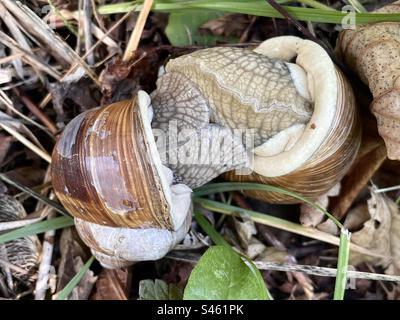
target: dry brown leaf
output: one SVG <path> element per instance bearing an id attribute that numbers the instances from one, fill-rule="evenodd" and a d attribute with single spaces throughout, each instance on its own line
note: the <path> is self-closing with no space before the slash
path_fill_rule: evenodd
<path id="1" fill-rule="evenodd" d="M 209 21 L 204 24 L 200 27 L 200 31 L 204 33 L 204 32 L 208 32 L 214 35 L 228 37 L 232 36 L 237 37 L 241 37 L 241 36 L 251 23 L 252 19 L 249 16 L 241 14 L 227 14 L 222 17 Z M 236 23 L 232 23 L 233 20 Z"/>
<path id="2" fill-rule="evenodd" d="M 51 94 L 54 107 L 57 114 L 57 122 L 63 122 L 69 120 L 76 114 L 68 114 L 75 108 L 72 108 L 71 103 L 72 102 L 78 106 L 81 113 L 87 110 L 98 106 L 94 92 L 97 92 L 93 88 L 89 79 L 84 78 L 77 81 L 65 81 L 53 83 L 49 85 L 49 90 Z"/>
<path id="3" fill-rule="evenodd" d="M 370 257 L 355 255 L 352 258 L 351 263 L 356 264 L 367 261 L 383 267 L 388 274 L 400 274 L 400 212 L 398 207 L 395 202 L 382 193 L 375 193 L 373 188 L 371 188 L 371 198 L 367 201 L 368 205 L 368 210 L 370 218 L 364 223 L 363 228 L 352 235 L 352 242 L 362 246 L 373 251 L 391 258 L 387 258 L 373 259 Z"/>
<path id="4" fill-rule="evenodd" d="M 233 218 L 234 226 L 238 235 L 238 238 L 243 248 L 246 249 L 250 243 L 250 242 L 252 238 L 257 232 L 254 221 L 247 217 L 242 217 L 243 222 L 235 218 Z"/>
<path id="5" fill-rule="evenodd" d="M 339 233 L 339 229 L 335 222 L 331 219 L 326 219 L 324 222 L 320 223 L 317 227 L 318 230 L 334 235 L 338 235 Z"/>
<path id="6" fill-rule="evenodd" d="M 253 259 L 260 255 L 267 247 L 260 241 L 257 238 L 253 237 L 252 238 L 245 251 L 246 256 L 247 256 L 251 259 Z"/>
<path id="7" fill-rule="evenodd" d="M 301 224 L 307 227 L 315 227 L 321 224 L 326 219 L 326 215 L 322 212 L 313 206 L 306 204 L 302 204 L 300 208 L 300 220 Z M 329 203 L 329 197 L 333 197 L 338 195 L 340 191 L 340 183 L 338 183 L 330 190 L 326 194 L 321 196 L 314 202 L 323 208 L 327 210 Z"/>
<path id="8" fill-rule="evenodd" d="M 88 299 L 91 292 L 95 283 L 96 283 L 98 277 L 94 275 L 93 271 L 89 270 L 87 270 L 83 277 L 81 279 L 79 283 L 72 291 L 68 298 L 68 300 L 86 300 Z M 77 257 L 73 260 L 74 270 L 75 270 L 75 274 L 79 272 L 83 267 L 84 263 L 81 257 Z"/>
<path id="9" fill-rule="evenodd" d="M 386 148 L 383 141 L 379 136 L 376 126 L 376 121 L 363 114 L 362 116 L 363 124 L 363 131 L 362 144 L 356 161 L 349 173 L 341 180 L 341 191 L 339 196 L 332 198 L 330 203 L 329 210 L 337 219 L 341 220 L 351 207 L 356 198 L 367 185 L 372 177 L 378 170 L 386 159 Z"/>
<path id="10" fill-rule="evenodd" d="M 121 269 L 112 270 L 110 269 L 103 269 L 99 276 L 98 280 L 96 284 L 94 293 L 91 295 L 90 300 L 126 300 L 129 298 L 131 278 L 131 269 L 127 268 L 123 268 Z"/>
<path id="11" fill-rule="evenodd" d="M 74 228 L 63 229 L 60 242 L 61 259 L 58 271 L 58 277 L 57 290 L 60 291 L 79 271 L 84 265 L 83 261 L 87 261 L 88 257 L 87 248 L 83 246 Z M 93 286 L 97 279 L 94 275 L 92 271 L 88 270 L 81 280 L 78 286 L 74 288 L 68 299 L 73 300 L 84 300 L 88 298 Z"/>
<path id="12" fill-rule="evenodd" d="M 11 136 L 7 136 L 0 134 L 0 166 L 1 166 L 10 147 L 14 139 L 15 138 Z"/>

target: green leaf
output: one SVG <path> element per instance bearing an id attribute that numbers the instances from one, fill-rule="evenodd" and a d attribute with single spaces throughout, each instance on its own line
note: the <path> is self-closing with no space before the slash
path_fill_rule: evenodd
<path id="1" fill-rule="evenodd" d="M 186 10 L 183 12 L 179 12 L 171 13 L 169 17 L 169 21 L 165 31 L 168 38 L 172 45 L 177 46 L 186 46 L 195 44 L 202 45 L 209 45 L 215 43 L 218 39 L 222 39 L 224 38 L 211 35 L 201 35 L 199 29 L 203 24 L 209 21 L 223 16 L 223 13 L 216 11 L 200 11 Z"/>
<path id="2" fill-rule="evenodd" d="M 142 300 L 182 300 L 182 296 L 183 294 L 182 289 L 177 286 L 173 284 L 168 284 L 163 281 L 159 279 L 153 280 L 144 280 L 140 281 L 139 286 L 139 299 Z"/>
<path id="3" fill-rule="evenodd" d="M 244 260 L 236 253 L 231 249 L 224 246 L 215 246 L 208 249 L 201 258 L 191 274 L 184 292 L 184 300 L 266 300 L 268 297 L 264 281 L 256 275 L 254 268 L 250 268 Z"/>
<path id="4" fill-rule="evenodd" d="M 315 208 L 323 213 L 336 224 L 339 228 L 343 227 L 341 223 L 325 209 L 312 201 L 298 194 L 287 189 L 265 184 L 252 183 L 230 182 L 226 182 L 224 183 L 213 183 L 207 184 L 195 189 L 193 193 L 193 198 L 199 197 L 215 193 L 222 192 L 236 191 L 253 190 L 259 190 L 263 191 L 270 192 L 287 195 L 297 199 Z"/>

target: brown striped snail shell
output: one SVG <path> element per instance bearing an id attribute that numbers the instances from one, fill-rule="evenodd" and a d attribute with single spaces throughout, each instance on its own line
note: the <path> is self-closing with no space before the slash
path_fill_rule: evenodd
<path id="1" fill-rule="evenodd" d="M 374 99 L 370 107 L 370 109 L 377 119 L 379 132 L 386 144 L 388 157 L 393 160 L 400 160 L 400 35 L 399 30 L 400 24 L 397 22 L 381 22 L 357 26 L 356 30 L 346 29 L 340 33 L 336 49 L 338 53 L 349 67 L 357 74 L 364 83 L 368 85 L 373 95 Z M 400 0 L 375 11 L 382 13 L 400 13 Z"/>
<path id="2" fill-rule="evenodd" d="M 191 189 L 183 184 L 173 184 L 171 171 L 162 165 L 155 143 L 150 124 L 149 113 L 150 97 L 142 90 L 135 99 L 116 103 L 103 108 L 93 109 L 82 114 L 69 123 L 54 148 L 52 160 L 52 176 L 53 186 L 57 196 L 66 209 L 75 217 L 76 227 L 82 239 L 91 248 L 93 253 L 104 266 L 109 268 L 127 266 L 136 261 L 159 259 L 184 238 L 190 226 L 191 218 Z"/>
<path id="3" fill-rule="evenodd" d="M 184 118 L 190 107 L 198 116 L 195 126 L 200 128 L 212 123 L 231 129 L 253 129 L 255 133 L 255 148 L 251 151 L 254 156 L 252 169 L 253 173 L 249 175 L 239 175 L 233 170 L 223 176 L 232 181 L 264 183 L 282 187 L 311 198 L 316 198 L 331 189 L 346 173 L 354 161 L 360 145 L 361 133 L 354 96 L 351 87 L 341 72 L 337 69 L 327 53 L 316 43 L 291 36 L 285 36 L 267 40 L 254 50 L 224 47 L 201 50 L 172 60 L 166 65 L 166 73 L 159 78 L 157 91 L 151 95 L 155 116 L 154 124 L 158 127 L 163 127 L 170 119 Z M 245 193 L 262 200 L 280 203 L 291 203 L 299 201 L 289 196 L 259 191 Z"/>

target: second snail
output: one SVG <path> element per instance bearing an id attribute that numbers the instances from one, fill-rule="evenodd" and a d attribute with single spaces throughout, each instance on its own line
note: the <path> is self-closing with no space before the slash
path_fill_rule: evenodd
<path id="1" fill-rule="evenodd" d="M 346 79 L 323 48 L 313 42 L 290 36 L 268 39 L 254 49 L 219 47 L 201 50 L 170 60 L 158 80 L 156 90 L 149 94 L 141 90 L 133 100 L 120 102 L 81 114 L 66 127 L 53 152 L 52 171 L 53 186 L 60 201 L 75 218 L 77 229 L 82 238 L 103 265 L 110 268 L 126 266 L 136 261 L 159 259 L 185 237 L 191 222 L 191 191 L 219 176 L 231 181 L 257 182 L 279 186 L 313 199 L 324 194 L 343 178 L 353 163 L 360 145 L 361 129 L 352 90 Z M 264 192 L 248 192 L 249 196 L 273 203 L 296 203 L 295 198 Z"/>

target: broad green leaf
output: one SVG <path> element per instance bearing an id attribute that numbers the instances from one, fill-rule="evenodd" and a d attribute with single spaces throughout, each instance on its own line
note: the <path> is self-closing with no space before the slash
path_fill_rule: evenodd
<path id="1" fill-rule="evenodd" d="M 204 254 L 192 272 L 184 292 L 184 300 L 266 300 L 268 297 L 264 281 L 256 274 L 256 270 L 248 265 L 239 255 L 230 248 L 223 246 L 215 246 L 209 248 Z"/>
<path id="2" fill-rule="evenodd" d="M 139 299 L 142 300 L 182 300 L 182 296 L 183 294 L 182 289 L 177 286 L 173 284 L 168 284 L 163 281 L 159 279 L 153 280 L 144 280 L 140 281 L 139 286 Z"/>
<path id="3" fill-rule="evenodd" d="M 223 16 L 223 13 L 216 11 L 200 11 L 186 10 L 183 12 L 179 12 L 171 13 L 169 17 L 169 21 L 165 31 L 168 38 L 173 46 L 185 46 L 197 44 L 198 45 L 209 45 L 215 43 L 219 39 L 224 39 L 221 37 L 210 35 L 201 35 L 199 28 L 205 23 L 209 21 Z"/>

